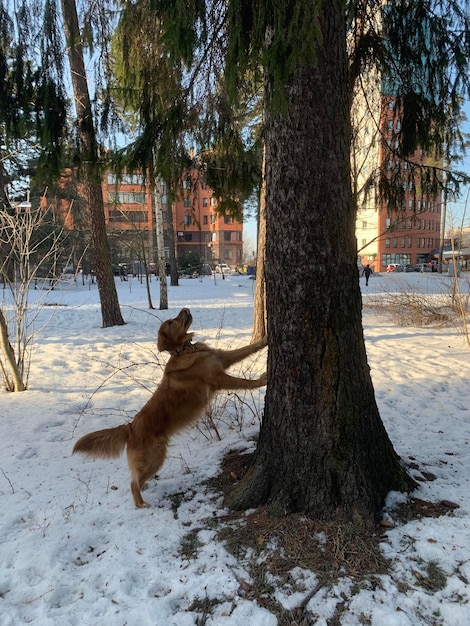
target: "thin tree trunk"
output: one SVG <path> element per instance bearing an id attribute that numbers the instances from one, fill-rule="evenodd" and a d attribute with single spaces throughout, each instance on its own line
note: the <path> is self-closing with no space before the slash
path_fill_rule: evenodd
<path id="1" fill-rule="evenodd" d="M 389 490 L 406 490 L 411 483 L 396 454 L 380 419 L 367 362 L 361 319 L 361 298 L 356 263 L 355 216 L 350 187 L 348 75 L 344 5 L 338 0 L 321 3 L 319 22 L 322 36 L 315 67 L 298 68 L 288 86 L 286 113 L 282 114 L 268 110 L 266 120 L 266 201 L 267 241 L 265 270 L 268 319 L 268 382 L 264 417 L 253 465 L 229 501 L 235 508 L 248 508 L 268 502 L 274 515 L 298 511 L 320 518 L 340 517 L 371 522 Z"/>
<path id="2" fill-rule="evenodd" d="M 6 365 L 6 368 L 2 363 L 2 367 L 5 383 L 8 390 L 18 392 L 23 391 L 27 388 L 22 377 L 21 372 L 16 360 L 14 351 L 9 340 L 7 322 L 2 310 L 0 308 L 0 349 L 3 353 Z"/>
<path id="3" fill-rule="evenodd" d="M 179 284 L 178 272 L 176 255 L 175 232 L 173 222 L 173 205 L 169 203 L 168 207 L 168 211 L 169 215 L 167 231 L 167 239 L 169 250 L 170 276 L 170 286 L 178 286 Z"/>
<path id="4" fill-rule="evenodd" d="M 266 334 L 267 330 L 266 307 L 265 257 L 266 253 L 266 182 L 265 178 L 266 160 L 266 151 L 264 146 L 263 151 L 262 184 L 260 194 L 260 201 L 258 221 L 257 251 L 256 268 L 256 277 L 254 307 L 254 314 L 252 338 L 253 343 L 263 338 Z"/>
<path id="5" fill-rule="evenodd" d="M 154 183 L 154 196 L 155 208 L 156 230 L 157 249 L 158 261 L 158 273 L 160 281 L 160 310 L 164 310 L 168 309 L 168 293 L 166 271 L 166 263 L 164 251 L 163 217 L 162 212 L 161 194 L 160 187 L 160 181 L 156 180 Z"/>
<path id="6" fill-rule="evenodd" d="M 124 324 L 119 305 L 110 256 L 109 243 L 107 238 L 102 190 L 97 145 L 85 68 L 82 45 L 75 0 L 61 0 L 64 25 L 78 125 L 79 132 L 83 182 L 83 194 L 90 214 L 91 224 L 91 240 L 94 257 L 94 271 L 96 275 L 101 305 L 103 327 Z"/>

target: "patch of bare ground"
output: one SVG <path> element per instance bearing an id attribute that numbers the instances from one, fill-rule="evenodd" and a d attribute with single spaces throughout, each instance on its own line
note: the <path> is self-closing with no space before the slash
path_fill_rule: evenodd
<path id="1" fill-rule="evenodd" d="M 318 617 L 307 609 L 310 600 L 324 588 L 331 588 L 341 579 L 348 579 L 351 583 L 349 596 L 339 597 L 335 612 L 327 622 L 328 626 L 339 626 L 342 614 L 347 610 L 352 596 L 362 589 L 381 588 L 381 575 L 390 574 L 388 561 L 384 557 L 379 547 L 388 527 L 421 517 L 448 514 L 457 506 L 450 502 L 432 503 L 410 497 L 407 502 L 394 511 L 394 521 L 378 525 L 374 532 L 351 522 L 315 520 L 300 514 L 293 514 L 280 519 L 271 517 L 264 506 L 246 513 L 230 511 L 227 515 L 211 520 L 211 525 L 216 525 L 218 538 L 242 566 L 235 573 L 239 581 L 239 595 L 257 602 L 276 616 L 279 626 L 307 626 L 315 623 Z M 208 488 L 225 495 L 244 474 L 249 465 L 252 455 L 239 451 L 231 451 L 225 456 L 219 475 L 208 481 Z M 283 607 L 275 591 L 280 589 L 285 596 L 297 594 L 301 599 L 293 609 L 288 610 Z M 441 587 L 441 581 L 428 585 L 428 591 Z M 206 597 L 204 616 L 210 616 L 210 607 Z M 404 591 L 407 583 L 397 580 L 397 584 Z M 310 576 L 298 576 L 294 572 L 310 572 Z M 203 616 L 200 624 L 206 623 Z M 365 624 L 369 623 L 364 615 Z"/>

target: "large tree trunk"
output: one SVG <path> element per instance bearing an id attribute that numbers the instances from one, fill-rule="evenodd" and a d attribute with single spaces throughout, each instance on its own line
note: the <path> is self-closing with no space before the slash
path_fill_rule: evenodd
<path id="1" fill-rule="evenodd" d="M 85 67 L 75 0 L 62 0 L 62 10 L 76 111 L 77 117 L 80 142 L 81 172 L 83 179 L 83 194 L 90 213 L 91 227 L 91 240 L 94 257 L 94 265 L 93 269 L 96 275 L 101 305 L 103 327 L 124 324 L 119 305 L 110 257 L 109 244 L 107 237 L 98 153 Z"/>
<path id="2" fill-rule="evenodd" d="M 265 269 L 268 319 L 268 380 L 264 418 L 253 465 L 231 498 L 230 505 L 242 509 L 268 502 L 273 513 L 303 512 L 320 518 L 372 519 L 390 489 L 403 490 L 408 487 L 408 477 L 401 465 L 380 419 L 366 357 L 361 318 L 361 299 L 356 261 L 355 215 L 351 199 L 349 163 L 349 110 L 344 5 L 336 0 L 321 3 L 320 25 L 323 45 L 319 48 L 315 67 L 299 68 L 289 83 L 287 92 L 288 104 L 285 115 L 268 110 L 266 120 L 267 244 Z"/>

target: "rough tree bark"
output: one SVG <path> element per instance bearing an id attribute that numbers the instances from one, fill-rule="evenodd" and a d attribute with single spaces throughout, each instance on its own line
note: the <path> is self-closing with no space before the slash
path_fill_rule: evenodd
<path id="1" fill-rule="evenodd" d="M 366 356 L 361 317 L 361 299 L 356 261 L 355 218 L 350 186 L 350 111 L 344 6 L 339 0 L 321 3 L 319 22 L 323 36 L 314 67 L 304 66 L 296 71 L 287 88 L 287 106 L 285 114 L 267 110 L 266 123 L 267 242 L 265 271 L 268 320 L 268 381 L 264 417 L 253 465 L 230 499 L 229 504 L 235 508 L 248 508 L 268 502 L 273 513 L 303 512 L 318 518 L 373 519 L 389 490 L 405 490 L 410 483 L 380 419 Z"/>
<path id="2" fill-rule="evenodd" d="M 75 0 L 61 0 L 63 20 L 76 110 L 80 143 L 81 173 L 83 180 L 83 195 L 90 214 L 91 228 L 91 240 L 94 258 L 94 269 L 96 276 L 100 298 L 103 327 L 107 327 L 124 324 L 119 305 L 110 256 L 109 243 L 107 238 L 97 144 L 82 48 L 81 38 Z"/>

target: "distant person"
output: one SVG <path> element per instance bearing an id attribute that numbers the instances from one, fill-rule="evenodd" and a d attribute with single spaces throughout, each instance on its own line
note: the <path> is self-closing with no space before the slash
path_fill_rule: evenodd
<path id="1" fill-rule="evenodd" d="M 373 272 L 373 271 L 369 264 L 367 264 L 363 270 L 363 276 L 365 276 L 366 282 L 366 286 L 368 286 L 369 279 Z"/>

